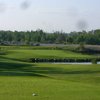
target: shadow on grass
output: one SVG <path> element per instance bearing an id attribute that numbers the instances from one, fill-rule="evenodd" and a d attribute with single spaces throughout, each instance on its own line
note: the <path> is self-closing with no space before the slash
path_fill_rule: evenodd
<path id="1" fill-rule="evenodd" d="M 32 76 L 43 77 L 47 77 L 47 76 L 49 77 L 50 75 L 61 74 L 65 75 L 84 74 L 91 74 L 100 73 L 100 70 L 93 70 L 89 69 L 91 70 L 86 69 L 82 70 L 76 69 L 78 70 L 74 69 L 69 70 L 65 69 L 56 67 L 44 67 L 36 66 L 36 64 L 29 64 L 21 62 L 16 62 L 10 61 L 12 62 L 6 62 L 0 61 L 0 76 Z"/>
<path id="2" fill-rule="evenodd" d="M 21 63 L 20 62 L 16 63 L 18 62 L 0 62 L 0 76 L 30 76 L 43 77 L 47 77 L 43 75 L 35 72 L 34 71 L 30 71 L 32 70 L 32 66 L 33 66 L 35 65 Z"/>
<path id="3" fill-rule="evenodd" d="M 0 55 L 0 60 L 4 59 L 5 60 L 10 60 L 17 61 L 26 62 L 28 60 L 26 59 L 21 59 L 11 58 L 3 56 Z"/>
<path id="4" fill-rule="evenodd" d="M 91 74 L 100 73 L 100 70 L 93 70 L 89 69 L 91 70 L 86 69 L 82 70 L 77 70 L 79 69 L 75 70 L 73 69 L 69 70 L 61 68 L 53 67 L 33 67 L 32 71 L 37 72 L 35 73 L 48 74 L 67 74 L 65 75 L 74 74 Z"/>

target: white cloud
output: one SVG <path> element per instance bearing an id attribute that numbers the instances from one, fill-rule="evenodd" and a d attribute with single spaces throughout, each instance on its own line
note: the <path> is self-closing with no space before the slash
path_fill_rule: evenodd
<path id="1" fill-rule="evenodd" d="M 4 3 L 0 3 L 0 13 L 2 13 L 6 11 L 7 9 L 7 5 Z"/>

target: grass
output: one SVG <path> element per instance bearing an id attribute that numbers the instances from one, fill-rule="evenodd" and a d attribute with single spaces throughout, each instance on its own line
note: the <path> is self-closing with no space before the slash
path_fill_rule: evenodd
<path id="1" fill-rule="evenodd" d="M 78 82 L 67 81 L 52 79 L 47 78 L 31 77 L 0 77 L 0 100 L 31 100 L 61 100 L 61 99 L 65 100 L 69 99 L 67 100 L 99 100 L 100 98 L 100 86 L 93 85 L 89 84 L 85 84 Z M 38 95 L 34 97 L 33 98 L 32 94 L 35 93 Z"/>
<path id="2" fill-rule="evenodd" d="M 100 98 L 100 69 L 99 65 L 65 65 L 59 64 L 61 65 L 55 64 L 42 64 L 44 63 L 34 64 L 25 63 L 14 61 L 9 61 L 11 62 L 3 61 L 5 62 L 0 62 L 0 100 L 12 100 L 10 99 L 19 100 L 59 100 L 63 99 L 64 100 L 99 100 Z M 37 96 L 32 96 L 33 92 L 37 94 Z"/>
<path id="3" fill-rule="evenodd" d="M 84 55 L 79 54 L 79 55 L 68 51 L 54 50 L 9 50 L 7 54 L 8 55 L 1 55 L 0 58 L 0 100 L 62 100 L 100 100 L 100 65 L 72 65 L 60 64 L 40 63 L 33 63 L 23 62 L 19 60 L 15 60 L 17 59 L 21 59 L 35 55 L 36 56 L 44 56 L 44 53 L 46 57 L 49 56 L 57 56 L 59 57 L 72 56 L 72 57 L 77 55 L 82 57 Z M 32 96 L 33 92 L 37 94 L 37 96 Z"/>
<path id="4" fill-rule="evenodd" d="M 7 51 L 8 53 L 8 54 L 4 56 L 2 56 L 10 59 L 25 60 L 32 58 L 69 58 L 67 57 L 71 58 L 73 57 L 80 58 L 89 58 L 94 56 L 90 55 L 87 55 L 79 53 L 75 53 L 70 51 L 56 50 L 11 50 Z"/>

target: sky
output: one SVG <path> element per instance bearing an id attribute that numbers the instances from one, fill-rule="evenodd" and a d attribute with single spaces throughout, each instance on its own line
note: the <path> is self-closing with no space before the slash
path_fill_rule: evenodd
<path id="1" fill-rule="evenodd" d="M 15 30 L 22 31 L 42 29 L 47 32 L 58 31 L 70 32 L 73 31 L 89 30 L 100 29 L 100 0 L 0 0 L 0 30 L 10 30 L 14 31 Z"/>

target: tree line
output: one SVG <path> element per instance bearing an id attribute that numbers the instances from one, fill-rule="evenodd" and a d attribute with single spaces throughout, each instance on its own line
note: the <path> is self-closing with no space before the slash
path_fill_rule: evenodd
<path id="1" fill-rule="evenodd" d="M 0 31 L 0 45 L 32 45 L 42 43 L 49 44 L 47 43 L 52 44 L 78 44 L 82 43 L 87 44 L 99 45 L 100 43 L 100 29 L 90 31 L 86 32 L 88 31 L 75 32 L 77 31 L 73 32 L 67 33 L 61 31 L 60 33 L 60 31 L 52 32 L 53 33 L 44 32 L 43 30 L 39 29 L 35 31 Z"/>

